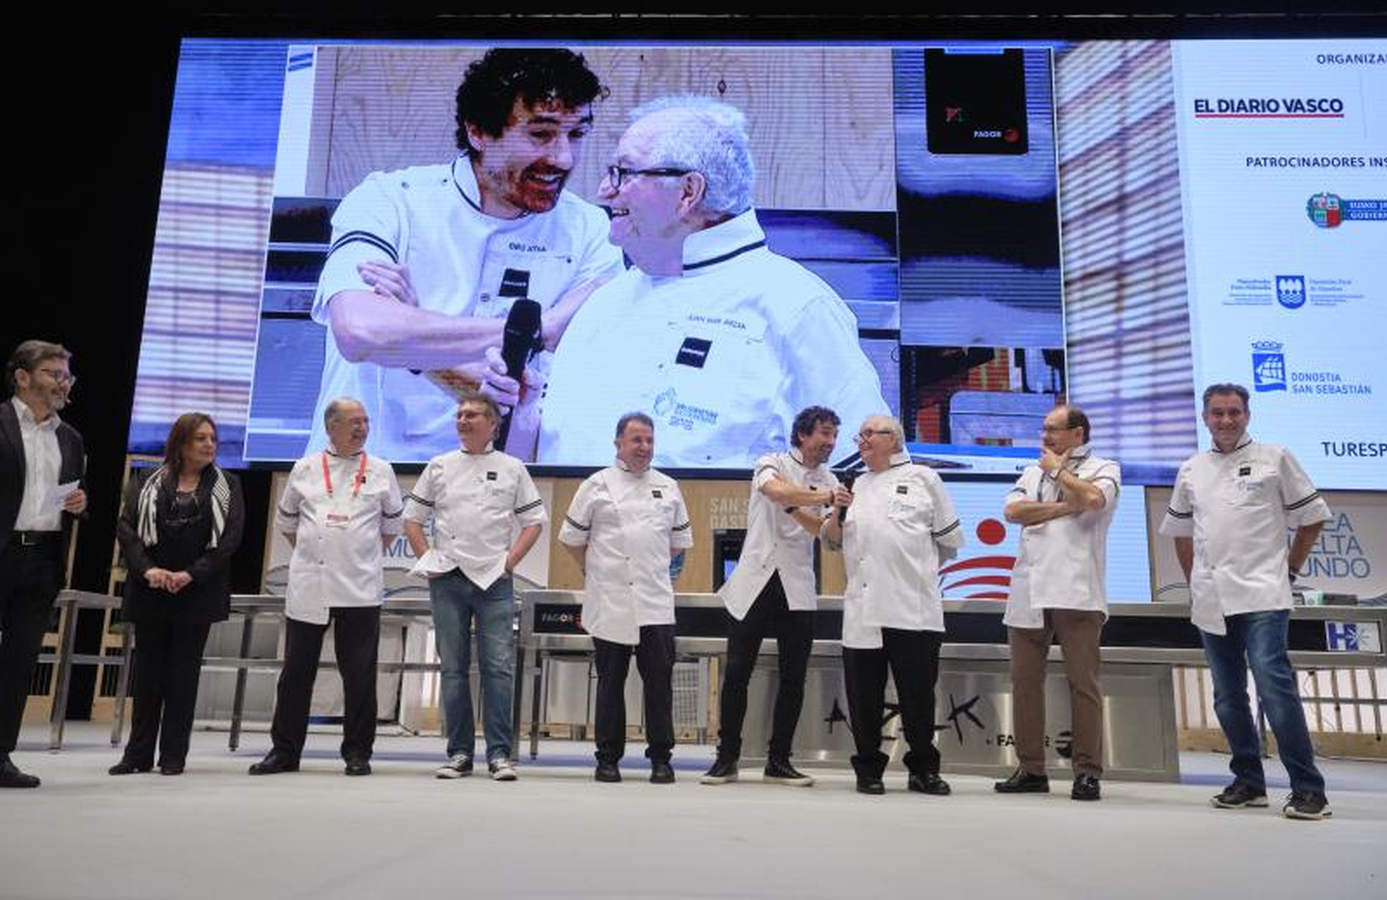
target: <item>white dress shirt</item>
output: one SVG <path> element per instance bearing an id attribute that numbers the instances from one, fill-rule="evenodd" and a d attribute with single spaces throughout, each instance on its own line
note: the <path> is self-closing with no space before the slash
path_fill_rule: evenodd
<path id="1" fill-rule="evenodd" d="M 276 507 L 275 530 L 297 536 L 290 561 L 286 598 L 287 617 L 312 624 L 327 624 L 330 607 L 356 607 L 380 605 L 383 599 L 382 537 L 401 533 L 403 504 L 395 474 L 387 461 L 360 452 L 341 456 L 331 449 L 309 454 L 296 462 Z"/>
<path id="2" fill-rule="evenodd" d="M 410 571 L 416 575 L 442 574 L 457 568 L 479 588 L 486 590 L 505 573 L 505 561 L 517 531 L 530 525 L 543 525 L 548 519 L 542 500 L 522 461 L 488 446 L 484 451 L 475 454 L 459 449 L 432 458 L 407 496 L 405 516 L 424 525 L 433 522 L 433 537 L 430 548 Z"/>
<path id="3" fill-rule="evenodd" d="M 844 602 L 843 647 L 869 649 L 882 647 L 880 629 L 945 631 L 938 571 L 941 558 L 950 558 L 965 541 L 953 503 L 937 473 L 925 466 L 910 463 L 909 453 L 897 453 L 883 472 L 865 472 L 856 479 L 847 522 L 842 527 L 847 580 Z"/>
<path id="4" fill-rule="evenodd" d="M 776 477 L 795 487 L 822 492 L 825 504 L 800 509 L 811 515 L 823 515 L 838 481 L 825 465 L 807 468 L 799 449 L 793 448 L 787 452 L 771 453 L 756 459 L 748 504 L 746 537 L 736 566 L 718 593 L 730 614 L 739 621 L 743 619 L 772 575 L 778 571 L 789 609 L 797 611 L 816 610 L 818 596 L 814 579 L 813 552 L 815 536 L 798 524 L 785 508 L 762 493 L 761 488 Z"/>
<path id="5" fill-rule="evenodd" d="M 25 459 L 25 478 L 23 495 L 13 531 L 57 531 L 61 529 L 61 510 L 44 510 L 43 504 L 50 490 L 58 485 L 61 468 L 61 451 L 56 434 L 60 419 L 55 412 L 42 422 L 36 420 L 30 407 L 14 395 L 12 401 L 19 423 Z"/>
<path id="6" fill-rule="evenodd" d="M 1004 624 L 1021 628 L 1043 628 L 1045 609 L 1056 608 L 1107 612 L 1107 600 L 1105 591 L 1107 534 L 1117 506 L 1121 470 L 1116 462 L 1093 455 L 1086 445 L 1074 449 L 1065 467 L 1077 478 L 1093 483 L 1102 493 L 1106 503 L 1101 509 L 1089 510 L 1022 527 L 1019 552 L 1013 567 Z M 1058 479 L 1035 464 L 1026 468 L 1004 502 L 1022 500 L 1049 502 L 1065 499 Z"/>
<path id="7" fill-rule="evenodd" d="M 671 477 L 652 469 L 636 474 L 618 460 L 617 464 L 593 474 L 579 486 L 558 535 L 561 542 L 571 546 L 586 546 L 582 625 L 589 634 L 607 641 L 630 645 L 638 645 L 641 626 L 671 624 L 675 622 L 674 594 L 669 573 L 671 553 L 693 546 L 689 517 L 679 486 Z"/>
<path id="8" fill-rule="evenodd" d="M 1193 537 L 1194 558 L 1190 580 L 1193 623 L 1207 633 L 1226 635 L 1224 616 L 1292 607 L 1289 575 L 1287 530 L 1330 519 L 1332 512 L 1291 453 L 1281 446 L 1257 443 L 1246 435 L 1233 451 L 1225 454 L 1216 448 L 1194 455 L 1181 466 L 1160 533 L 1170 536 Z"/>

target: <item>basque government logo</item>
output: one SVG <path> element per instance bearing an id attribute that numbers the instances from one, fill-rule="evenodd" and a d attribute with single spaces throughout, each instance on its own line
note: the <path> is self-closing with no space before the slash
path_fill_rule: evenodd
<path id="1" fill-rule="evenodd" d="M 1273 341 L 1257 341 L 1252 343 L 1252 363 L 1254 388 L 1256 392 L 1287 391 L 1286 366 L 1282 343 Z"/>
<path id="2" fill-rule="evenodd" d="M 1296 309 L 1305 304 L 1307 298 L 1305 277 L 1298 275 L 1276 275 L 1275 280 L 1275 285 L 1277 301 L 1284 307 L 1288 309 Z"/>
<path id="3" fill-rule="evenodd" d="M 1342 223 L 1342 200 L 1338 195 L 1326 192 L 1321 192 L 1311 196 L 1307 202 L 1306 211 L 1312 223 L 1321 228 L 1336 228 Z"/>

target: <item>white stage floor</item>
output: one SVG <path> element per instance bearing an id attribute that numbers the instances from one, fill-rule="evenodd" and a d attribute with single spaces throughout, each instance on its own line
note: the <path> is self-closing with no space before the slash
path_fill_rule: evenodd
<path id="1" fill-rule="evenodd" d="M 988 778 L 949 775 L 955 793 L 946 799 L 906 793 L 901 770 L 889 770 L 885 797 L 858 796 L 850 772 L 814 770 L 820 782 L 810 789 L 763 785 L 755 768 L 738 784 L 710 788 L 696 783 L 713 752 L 707 747 L 676 747 L 677 784 L 651 786 L 640 746 L 629 746 L 622 785 L 594 784 L 589 745 L 546 741 L 538 761 L 522 765 L 516 783 L 493 783 L 483 774 L 451 782 L 431 776 L 443 752 L 440 738 L 378 738 L 373 777 L 343 777 L 333 734 L 311 734 L 302 772 L 254 779 L 244 772 L 269 747 L 266 733 L 248 733 L 239 752 L 227 753 L 225 732 L 196 733 L 186 775 L 109 777 L 104 770 L 119 758 L 100 726 L 72 723 L 62 753 L 46 753 L 47 727 L 26 728 L 15 762 L 45 780 L 38 791 L 0 791 L 0 898 L 140 898 L 335 898 L 790 898 L 882 897 L 1033 898 L 1303 897 L 1387 897 L 1387 763 L 1325 760 L 1333 819 L 1298 823 L 1279 815 L 1287 781 L 1279 764 L 1270 761 L 1271 809 L 1214 811 L 1206 800 L 1226 782 L 1226 757 L 1184 753 L 1182 784 L 1105 782 L 1101 803 L 1071 802 L 1067 782 L 1052 782 L 1055 794 L 1014 797 L 995 795 Z"/>

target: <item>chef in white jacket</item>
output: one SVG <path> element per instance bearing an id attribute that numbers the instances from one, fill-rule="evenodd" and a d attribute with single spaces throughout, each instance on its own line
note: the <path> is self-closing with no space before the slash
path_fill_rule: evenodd
<path id="1" fill-rule="evenodd" d="M 620 417 L 615 430 L 616 463 L 589 476 L 580 486 L 566 514 L 558 537 L 584 571 L 583 627 L 593 637 L 598 678 L 596 698 L 596 781 L 620 782 L 619 762 L 624 753 L 626 726 L 624 687 L 633 653 L 643 684 L 645 723 L 652 783 L 665 784 L 675 781 L 670 759 L 674 743 L 672 681 L 675 629 L 674 596 L 670 571 L 672 558 L 692 546 L 689 515 L 676 481 L 649 466 L 654 453 L 654 422 L 645 413 L 633 412 Z"/>
<path id="2" fill-rule="evenodd" d="M 342 755 L 347 775 L 369 775 L 377 715 L 376 672 L 383 587 L 382 550 L 401 533 L 403 501 L 391 464 L 363 450 L 370 429 L 366 409 L 357 399 L 342 397 L 328 403 L 323 417 L 328 446 L 297 461 L 276 507 L 275 526 L 293 545 L 285 603 L 285 661 L 278 680 L 276 705 L 271 730 L 273 747 L 264 759 L 250 767 L 250 775 L 264 775 L 297 770 L 306 735 L 310 703 L 325 632 L 333 624 L 335 655 L 344 688 Z"/>
<path id="3" fill-rule="evenodd" d="M 842 640 L 845 682 L 856 749 L 852 762 L 857 775 L 857 790 L 870 794 L 884 794 L 882 775 L 888 758 L 880 750 L 885 685 L 888 666 L 895 683 L 905 737 L 910 747 L 903 760 L 909 771 L 908 790 L 935 795 L 950 794 L 950 786 L 939 776 L 940 756 L 934 744 L 935 688 L 944 623 L 938 573 L 940 562 L 952 557 L 963 543 L 959 519 L 939 476 L 930 468 L 910 462 L 900 421 L 888 416 L 870 416 L 858 433 L 859 451 L 868 471 L 856 479 L 845 518 L 838 514 L 827 519 L 822 532 L 829 543 L 842 545 L 847 573 Z"/>

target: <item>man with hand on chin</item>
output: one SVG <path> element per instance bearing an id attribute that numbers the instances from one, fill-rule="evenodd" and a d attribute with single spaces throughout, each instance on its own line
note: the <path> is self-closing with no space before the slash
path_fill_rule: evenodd
<path id="1" fill-rule="evenodd" d="M 1210 801 L 1218 809 L 1268 806 L 1259 732 L 1251 712 L 1247 689 L 1247 670 L 1252 670 L 1260 705 L 1275 736 L 1278 751 L 1288 773 L 1292 792 L 1282 807 L 1288 818 L 1318 820 L 1331 815 L 1287 650 L 1292 577 L 1304 564 L 1331 511 L 1293 455 L 1283 447 L 1255 442 L 1246 432 L 1250 416 L 1247 388 L 1234 384 L 1214 384 L 1204 391 L 1202 417 L 1214 445 L 1182 464 L 1160 532 L 1173 538 L 1176 555 L 1190 585 L 1192 621 L 1200 630 L 1213 684 L 1215 710 L 1230 748 L 1234 781 Z M 1295 529 L 1288 549 L 1287 531 Z"/>
<path id="2" fill-rule="evenodd" d="M 1022 525 L 1020 550 L 1014 567 L 1004 622 L 1008 627 L 1013 697 L 1013 730 L 1019 767 L 1009 778 L 993 785 L 999 793 L 1048 793 L 1044 746 L 1045 722 L 1044 688 L 1050 643 L 1058 636 L 1069 683 L 1073 738 L 1073 800 L 1095 801 L 1101 797 L 1103 711 L 1100 681 L 1100 634 L 1108 613 L 1105 590 L 1107 533 L 1116 507 L 1121 478 L 1118 464 L 1089 452 L 1090 422 L 1080 407 L 1068 404 L 1055 407 L 1043 420 L 1042 447 L 1039 463 L 1026 468 L 1007 497 L 1004 514 L 1007 521 Z"/>
<path id="3" fill-rule="evenodd" d="M 384 586 L 382 552 L 401 533 L 403 504 L 391 464 L 364 451 L 370 423 L 364 407 L 356 399 L 343 397 L 328 403 L 324 423 L 329 439 L 326 449 L 306 455 L 293 467 L 276 509 L 276 527 L 293 547 L 286 590 L 284 664 L 278 681 L 276 705 L 271 730 L 273 747 L 264 759 L 249 768 L 250 775 L 264 775 L 297 770 L 305 740 L 312 693 L 327 625 L 333 624 L 335 655 L 344 690 L 342 755 L 347 776 L 369 775 L 377 718 L 376 673 Z"/>
<path id="4" fill-rule="evenodd" d="M 31 339 L 18 345 L 10 357 L 5 371 L 12 398 L 0 404 L 0 788 L 38 788 L 40 778 L 20 771 L 9 758 L 16 746 L 36 660 L 53 611 L 53 602 L 62 584 L 65 540 L 73 517 L 85 512 L 88 497 L 80 487 L 71 488 L 59 501 L 54 494 L 61 486 L 78 484 L 86 467 L 82 436 L 57 415 L 67 404 L 75 379 L 70 370 L 71 353 L 61 345 Z"/>
<path id="5" fill-rule="evenodd" d="M 689 516 L 677 482 L 650 467 L 655 445 L 654 426 L 650 417 L 640 412 L 626 414 L 616 423 L 616 464 L 593 474 L 578 487 L 558 537 L 584 572 L 583 627 L 593 637 L 598 678 L 596 693 L 596 781 L 620 782 L 619 762 L 624 752 L 626 732 L 625 685 L 633 652 L 643 684 L 646 735 L 653 783 L 666 784 L 676 780 L 670 762 L 674 741 L 672 679 L 675 656 L 675 618 L 670 559 L 692 546 Z"/>
<path id="6" fill-rule="evenodd" d="M 435 771 L 438 778 L 451 779 L 472 774 L 475 725 L 469 682 L 471 627 L 476 624 L 488 769 L 494 781 L 513 781 L 518 776 L 510 761 L 514 740 L 512 717 L 514 652 L 513 645 L 514 598 L 511 573 L 538 539 L 547 515 L 538 491 L 521 461 L 492 447 L 500 416 L 494 401 L 479 392 L 466 390 L 457 406 L 456 429 L 462 448 L 432 458 L 408 495 L 403 529 L 418 561 L 411 572 L 428 578 L 436 640 L 441 666 L 441 700 L 449 760 Z M 430 520 L 433 524 L 432 544 L 424 531 Z M 510 534 L 519 528 L 513 544 Z"/>
<path id="7" fill-rule="evenodd" d="M 509 408 L 521 403 L 522 385 L 507 376 L 498 352 L 507 315 L 517 299 L 530 298 L 544 307 L 543 343 L 551 351 L 575 311 L 597 284 L 622 270 L 621 253 L 606 242 L 607 220 L 601 210 L 564 190 L 593 123 L 593 103 L 607 94 L 580 54 L 561 49 L 497 48 L 470 65 L 456 95 L 457 157 L 450 163 L 373 173 L 345 196 L 333 215 L 332 242 L 312 307 L 312 318 L 328 328 L 322 383 L 314 415 L 316 424 L 332 397 L 358 396 L 374 425 L 368 447 L 373 454 L 397 461 L 418 461 L 448 450 L 456 387 L 471 384 Z M 542 351 L 526 377 L 527 395 L 538 395 L 551 354 Z M 513 427 L 507 447 L 531 458 L 536 423 L 525 438 Z M 315 430 L 309 446 L 320 446 L 326 437 Z"/>

